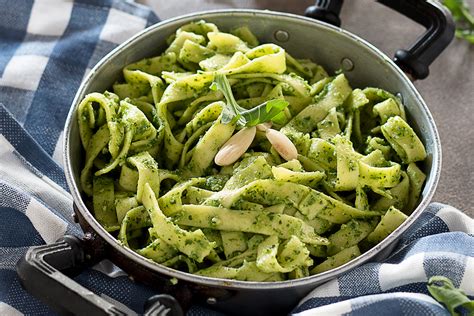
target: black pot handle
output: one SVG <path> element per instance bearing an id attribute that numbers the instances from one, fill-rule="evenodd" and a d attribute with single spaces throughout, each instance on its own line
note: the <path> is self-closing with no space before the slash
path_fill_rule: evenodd
<path id="1" fill-rule="evenodd" d="M 29 292 L 60 313 L 69 315 L 73 314 L 93 316 L 98 315 L 127 315 L 128 311 L 122 307 L 113 304 L 77 283 L 62 272 L 69 274 L 80 271 L 90 264 L 87 260 L 82 241 L 74 236 L 66 235 L 56 243 L 31 247 L 17 264 L 17 272 L 22 286 Z M 145 315 L 167 316 L 182 316 L 183 312 L 178 302 L 171 295 L 161 294 L 148 298 Z"/>
<path id="2" fill-rule="evenodd" d="M 339 27 L 341 25 L 341 21 L 339 16 L 344 0 L 316 0 L 315 5 L 307 8 L 305 12 L 305 16 L 313 18 Z"/>
<path id="3" fill-rule="evenodd" d="M 377 0 L 377 1 L 426 27 L 426 32 L 421 36 L 417 40 L 409 49 L 401 49 L 396 51 L 394 58 L 394 62 L 414 79 L 425 79 L 429 74 L 429 66 L 441 53 L 449 44 L 453 39 L 455 31 L 455 25 L 450 12 L 442 5 L 436 1 L 430 0 Z M 338 16 L 344 0 L 317 0 L 315 5 L 307 9 L 305 15 L 340 27 L 340 20 Z"/>

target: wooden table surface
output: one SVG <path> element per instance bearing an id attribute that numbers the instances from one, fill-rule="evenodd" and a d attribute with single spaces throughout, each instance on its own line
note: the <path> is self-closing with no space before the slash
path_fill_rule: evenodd
<path id="1" fill-rule="evenodd" d="M 456 39 L 430 67 L 430 76 L 422 81 L 417 81 L 415 85 L 427 103 L 436 121 L 441 138 L 443 153 L 443 162 L 441 178 L 433 201 L 454 205 L 474 217 L 473 197 L 474 175 L 474 45 Z M 390 56 L 398 49 L 408 47 L 423 31 L 422 27 L 382 5 L 369 0 L 345 1 L 341 15 L 342 27 L 369 41 Z M 184 14 L 205 10 L 231 8 L 257 8 L 303 14 L 306 8 L 315 2 L 303 0 L 206 0 L 202 1 L 184 0 L 177 1 L 163 0 L 141 0 L 139 1 L 152 7 L 161 19 L 165 19 Z M 474 9 L 474 0 L 468 0 L 469 5 Z"/>

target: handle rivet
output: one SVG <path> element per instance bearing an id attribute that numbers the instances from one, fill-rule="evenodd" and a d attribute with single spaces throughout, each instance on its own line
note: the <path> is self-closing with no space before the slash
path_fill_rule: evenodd
<path id="1" fill-rule="evenodd" d="M 404 104 L 404 100 L 403 96 L 399 91 L 397 94 L 396 92 L 396 97 L 400 99 L 401 103 Z"/>
<path id="2" fill-rule="evenodd" d="M 207 304 L 211 305 L 215 305 L 217 303 L 217 299 L 214 297 L 208 297 L 206 301 Z"/>
<path id="3" fill-rule="evenodd" d="M 282 30 L 278 30 L 274 33 L 274 37 L 277 41 L 282 42 L 287 42 L 289 39 L 289 33 L 286 31 Z"/>
<path id="4" fill-rule="evenodd" d="M 341 67 L 343 71 L 352 71 L 354 68 L 354 64 L 352 60 L 346 57 L 343 57 L 341 61 Z"/>

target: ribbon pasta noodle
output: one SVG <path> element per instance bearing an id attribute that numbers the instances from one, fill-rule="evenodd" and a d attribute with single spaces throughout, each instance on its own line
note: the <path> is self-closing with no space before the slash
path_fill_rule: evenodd
<path id="1" fill-rule="evenodd" d="M 211 23 L 200 21 L 182 26 L 168 41 L 169 47 L 159 56 L 144 59 L 124 67 L 122 81 L 114 84 L 111 91 L 88 94 L 76 109 L 81 141 L 85 151 L 84 164 L 80 179 L 83 192 L 89 197 L 95 218 L 125 246 L 156 263 L 208 277 L 267 282 L 299 278 L 323 272 L 344 264 L 380 242 L 401 224 L 416 205 L 426 177 L 419 164 L 427 155 L 423 144 L 407 121 L 403 104 L 395 95 L 378 88 L 353 89 L 344 74 L 330 76 L 323 67 L 307 59 L 296 59 L 274 43 L 261 44 L 247 27 L 240 27 L 227 34 Z M 267 121 L 296 147 L 297 159 L 286 158 L 266 135 L 266 128 L 258 129 L 250 146 L 235 162 L 219 167 L 214 161 L 216 155 L 243 126 L 242 117 L 230 121 L 229 93 L 236 104 L 234 110 L 247 111 L 267 102 L 267 109 L 252 118 L 257 125 L 260 114 L 269 111 L 275 99 L 287 103 Z M 230 85 L 226 93 L 212 88 L 214 80 L 223 74 Z"/>

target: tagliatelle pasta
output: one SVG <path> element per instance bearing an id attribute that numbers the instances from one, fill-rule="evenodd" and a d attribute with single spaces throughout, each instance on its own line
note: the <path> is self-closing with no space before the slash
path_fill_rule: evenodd
<path id="1" fill-rule="evenodd" d="M 396 96 L 379 88 L 353 89 L 344 74 L 329 76 L 323 67 L 307 59 L 296 59 L 274 43 L 261 44 L 245 25 L 225 34 L 214 24 L 200 21 L 182 26 L 168 41 L 169 46 L 162 55 L 145 59 L 126 66 L 123 70 L 123 80 L 114 84 L 111 92 L 93 93 L 86 96 L 77 109 L 80 135 L 85 154 L 80 181 L 96 219 L 126 247 L 157 263 L 202 276 L 261 282 L 280 281 L 317 274 L 344 264 L 380 242 L 401 224 L 416 205 L 426 177 L 418 165 L 427 155 L 423 144 L 407 121 L 404 106 Z M 246 127 L 253 129 L 239 135 L 248 139 L 230 138 Z"/>

